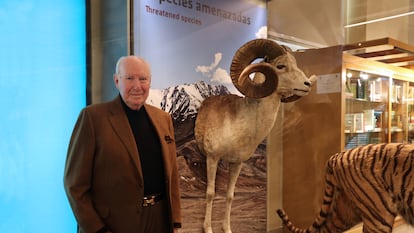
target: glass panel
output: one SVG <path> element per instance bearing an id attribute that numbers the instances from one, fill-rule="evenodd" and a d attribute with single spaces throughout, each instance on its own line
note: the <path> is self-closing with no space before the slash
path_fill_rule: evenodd
<path id="1" fill-rule="evenodd" d="M 406 82 L 399 80 L 393 80 L 392 82 L 390 99 L 391 105 L 391 112 L 390 116 L 391 126 L 391 142 L 407 142 L 407 105 L 405 99 L 407 86 Z"/>
<path id="2" fill-rule="evenodd" d="M 410 143 L 414 143 L 414 83 L 410 82 L 407 85 L 407 95 L 405 100 L 407 108 L 407 122 L 406 120 L 407 126 L 407 141 Z"/>
<path id="3" fill-rule="evenodd" d="M 387 142 L 387 130 L 388 96 L 389 78 L 382 76 L 357 70 L 347 69 L 346 72 L 345 94 L 346 96 L 344 125 L 345 141 L 345 148 L 352 148 L 356 146 L 372 143 Z"/>

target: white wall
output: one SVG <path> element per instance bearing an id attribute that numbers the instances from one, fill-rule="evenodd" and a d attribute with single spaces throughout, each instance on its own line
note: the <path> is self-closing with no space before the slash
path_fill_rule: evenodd
<path id="1" fill-rule="evenodd" d="M 342 5 L 341 1 L 325 0 L 314 0 L 310 1 L 304 0 L 275 0 L 268 3 L 268 28 L 270 36 L 277 34 L 281 34 L 289 37 L 293 40 L 300 41 L 322 46 L 329 46 L 343 43 L 344 39 L 342 27 Z"/>
<path id="2" fill-rule="evenodd" d="M 385 37 L 389 37 L 408 43 L 412 44 L 413 41 L 410 41 L 410 32 L 409 34 L 410 26 L 410 20 L 412 20 L 414 16 L 406 16 L 380 22 L 368 24 L 366 27 L 366 36 L 367 40 L 376 39 Z M 409 12 L 410 8 L 410 0 L 397 0 L 389 1 L 367 0 L 367 21 L 371 20 L 390 16 L 391 15 L 398 15 L 404 13 Z"/>
<path id="3" fill-rule="evenodd" d="M 360 22 L 408 12 L 414 8 L 414 0 L 315 0 L 311 1 L 303 0 L 273 0 L 268 3 L 268 26 L 270 38 L 280 35 L 293 41 L 305 42 L 309 42 L 310 47 L 324 46 L 329 46 L 388 37 L 399 40 L 406 43 L 414 44 L 414 34 L 413 29 L 414 19 L 413 15 L 376 23 L 369 24 L 351 28 L 352 29 L 344 29 L 343 26 L 347 24 Z"/>

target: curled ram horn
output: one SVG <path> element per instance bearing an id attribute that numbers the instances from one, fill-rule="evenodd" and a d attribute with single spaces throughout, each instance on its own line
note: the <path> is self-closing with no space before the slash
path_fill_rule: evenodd
<path id="1" fill-rule="evenodd" d="M 230 75 L 233 83 L 238 90 L 243 94 L 249 97 L 258 98 L 262 98 L 270 95 L 277 89 L 278 81 L 276 70 L 271 64 L 267 63 L 267 60 L 273 60 L 277 57 L 287 53 L 280 45 L 275 42 L 267 39 L 256 39 L 248 42 L 239 48 L 234 55 L 230 69 Z M 250 75 L 256 72 L 262 73 L 265 79 L 261 82 L 256 82 L 250 78 Z M 251 63 L 260 58 L 264 59 L 264 61 L 259 63 Z"/>

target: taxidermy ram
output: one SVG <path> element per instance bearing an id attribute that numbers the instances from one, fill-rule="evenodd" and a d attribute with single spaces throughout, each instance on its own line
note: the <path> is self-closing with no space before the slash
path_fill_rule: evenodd
<path id="1" fill-rule="evenodd" d="M 312 81 L 297 67 L 296 60 L 290 52 L 273 41 L 265 39 L 257 39 L 248 42 L 239 48 L 234 55 L 230 69 L 231 78 L 234 85 L 245 97 L 231 94 L 211 97 L 204 100 L 199 110 L 195 125 L 195 138 L 200 151 L 206 156 L 207 174 L 206 208 L 204 226 L 204 233 L 212 233 L 211 219 L 213 202 L 215 194 L 215 181 L 217 168 L 219 160 L 223 160 L 229 162 L 229 180 L 227 189 L 226 206 L 223 227 L 224 233 L 231 233 L 230 218 L 231 205 L 234 197 L 235 185 L 242 166 L 242 162 L 246 161 L 254 152 L 259 144 L 263 141 L 273 127 L 281 102 L 289 102 L 294 101 L 309 93 Z M 261 62 L 256 62 L 259 58 Z"/>

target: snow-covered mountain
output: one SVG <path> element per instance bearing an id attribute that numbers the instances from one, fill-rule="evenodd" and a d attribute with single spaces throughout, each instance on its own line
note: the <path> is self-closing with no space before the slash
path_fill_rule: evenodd
<path id="1" fill-rule="evenodd" d="M 183 121 L 189 118 L 195 117 L 202 101 L 209 96 L 215 95 L 230 94 L 229 90 L 223 85 L 216 86 L 207 84 L 203 81 L 201 81 L 191 84 L 185 84 L 169 87 L 165 89 L 159 90 L 155 89 L 151 89 L 149 96 L 147 100 L 147 103 L 158 107 L 171 114 L 175 121 Z"/>

